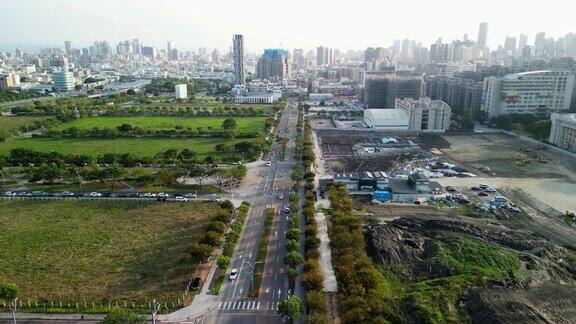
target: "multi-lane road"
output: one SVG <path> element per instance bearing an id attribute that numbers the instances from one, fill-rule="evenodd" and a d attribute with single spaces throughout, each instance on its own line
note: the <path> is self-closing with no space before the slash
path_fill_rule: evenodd
<path id="1" fill-rule="evenodd" d="M 289 103 L 282 114 L 276 131 L 277 135 L 288 139 L 286 152 L 282 152 L 284 148 L 280 143 L 274 143 L 269 159 L 271 166 L 261 162 L 249 172 L 248 177 L 249 187 L 241 186 L 240 191 L 236 197 L 251 203 L 251 208 L 245 224 L 244 229 L 234 254 L 230 268 L 240 270 L 237 280 L 228 280 L 223 284 L 221 293 L 213 310 L 204 316 L 200 322 L 207 323 L 266 323 L 283 322 L 277 311 L 278 302 L 289 295 L 286 267 L 283 260 L 285 255 L 285 233 L 287 225 L 286 217 L 282 212 L 283 205 L 287 204 L 291 189 L 290 173 L 293 165 L 293 152 L 295 144 L 298 112 L 294 103 Z M 248 298 L 252 283 L 252 269 L 256 260 L 256 256 L 264 225 L 265 210 L 270 207 L 276 208 L 276 214 L 273 220 L 260 290 L 258 298 Z"/>

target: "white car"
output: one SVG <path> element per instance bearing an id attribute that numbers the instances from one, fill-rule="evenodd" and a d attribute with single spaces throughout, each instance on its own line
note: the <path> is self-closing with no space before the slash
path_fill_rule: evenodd
<path id="1" fill-rule="evenodd" d="M 6 191 L 5 194 L 5 196 L 12 197 L 18 196 L 17 195 L 17 193 L 12 191 Z"/>
<path id="2" fill-rule="evenodd" d="M 496 191 L 496 190 L 490 187 L 486 187 L 484 191 L 490 193 L 495 193 Z"/>
<path id="3" fill-rule="evenodd" d="M 97 192 L 91 192 L 89 196 L 92 197 L 101 197 L 102 195 L 101 193 Z"/>
<path id="4" fill-rule="evenodd" d="M 236 280 L 238 276 L 238 270 L 236 269 L 232 269 L 229 275 L 229 280 Z"/>
<path id="5" fill-rule="evenodd" d="M 188 193 L 184 195 L 184 197 L 189 198 L 197 198 L 197 194 L 193 193 Z"/>
<path id="6" fill-rule="evenodd" d="M 166 198 L 170 197 L 170 195 L 162 192 L 158 194 L 157 197 Z"/>
<path id="7" fill-rule="evenodd" d="M 188 198 L 181 196 L 176 196 L 175 199 L 175 201 L 183 202 L 187 202 L 188 200 Z"/>
<path id="8" fill-rule="evenodd" d="M 266 164 L 267 166 L 271 166 L 271 162 L 269 161 L 267 161 Z"/>
<path id="9" fill-rule="evenodd" d="M 145 193 L 143 196 L 146 198 L 155 198 L 156 196 L 156 194 L 152 193 Z"/>

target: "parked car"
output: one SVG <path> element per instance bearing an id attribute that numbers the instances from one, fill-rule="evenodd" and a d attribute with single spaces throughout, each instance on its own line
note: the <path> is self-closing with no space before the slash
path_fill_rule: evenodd
<path id="1" fill-rule="evenodd" d="M 146 198 L 155 198 L 156 196 L 156 194 L 152 193 L 145 193 L 143 196 Z"/>
<path id="2" fill-rule="evenodd" d="M 267 166 L 271 166 L 271 162 L 269 161 L 267 161 L 266 164 Z"/>
<path id="3" fill-rule="evenodd" d="M 63 191 L 61 194 L 61 196 L 66 197 L 74 197 L 75 195 L 75 193 L 73 192 L 67 191 Z"/>
<path id="4" fill-rule="evenodd" d="M 478 196 L 488 196 L 488 194 L 486 192 L 482 191 L 478 193 Z"/>
<path id="5" fill-rule="evenodd" d="M 279 200 L 283 200 L 284 199 L 284 195 L 283 194 L 279 194 L 278 197 Z"/>
<path id="6" fill-rule="evenodd" d="M 46 195 L 47 194 L 43 191 L 33 191 L 32 194 L 32 196 L 38 197 Z"/>
<path id="7" fill-rule="evenodd" d="M 32 194 L 30 192 L 26 191 L 22 191 L 18 193 L 18 196 L 27 197 L 32 196 Z"/>
<path id="8" fill-rule="evenodd" d="M 456 188 L 455 188 L 452 186 L 448 186 L 445 188 L 447 192 L 455 192 L 457 191 Z"/>
<path id="9" fill-rule="evenodd" d="M 89 196 L 94 198 L 98 197 L 102 197 L 102 194 L 98 192 L 91 192 L 89 195 Z"/>
<path id="10" fill-rule="evenodd" d="M 162 193 L 158 193 L 157 197 L 166 198 L 170 197 L 170 195 L 166 193 L 160 192 Z"/>
<path id="11" fill-rule="evenodd" d="M 488 187 L 484 189 L 485 191 L 486 192 L 491 193 L 495 193 L 496 191 L 494 188 Z"/>
<path id="12" fill-rule="evenodd" d="M 238 270 L 236 269 L 232 269 L 229 275 L 229 280 L 236 280 L 238 276 Z"/>
<path id="13" fill-rule="evenodd" d="M 477 186 L 472 186 L 474 187 L 469 188 L 474 191 L 478 191 L 483 190 L 481 188 Z"/>
<path id="14" fill-rule="evenodd" d="M 484 190 L 485 189 L 489 187 L 487 184 L 480 184 L 479 187 Z"/>
<path id="15" fill-rule="evenodd" d="M 188 200 L 188 198 L 181 196 L 176 196 L 175 199 L 175 201 L 183 202 L 187 202 Z"/>
<path id="16" fill-rule="evenodd" d="M 184 197 L 189 198 L 197 198 L 197 194 L 193 193 L 186 193 L 184 196 Z"/>
<path id="17" fill-rule="evenodd" d="M 5 196 L 12 197 L 18 196 L 17 195 L 17 193 L 12 191 L 6 191 L 5 194 Z"/>

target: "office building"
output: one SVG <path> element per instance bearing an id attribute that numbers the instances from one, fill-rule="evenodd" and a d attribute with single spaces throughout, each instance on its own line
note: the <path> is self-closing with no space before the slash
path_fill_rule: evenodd
<path id="1" fill-rule="evenodd" d="M 535 38 L 534 47 L 534 55 L 537 57 L 542 57 L 544 53 L 546 40 L 546 36 L 544 32 L 541 32 L 536 34 Z"/>
<path id="2" fill-rule="evenodd" d="M 141 54 L 146 57 L 153 58 L 157 57 L 156 56 L 156 52 L 154 47 L 150 46 L 143 46 L 141 50 Z"/>
<path id="3" fill-rule="evenodd" d="M 188 98 L 187 91 L 187 85 L 185 84 L 179 84 L 175 86 L 175 97 L 178 99 L 186 99 Z"/>
<path id="4" fill-rule="evenodd" d="M 396 98 L 412 98 L 416 99 L 420 98 L 422 83 L 422 79 L 418 77 L 380 76 L 367 76 L 366 78 L 364 90 L 364 101 L 367 108 L 386 108 L 391 109 L 394 107 Z"/>
<path id="5" fill-rule="evenodd" d="M 489 117 L 515 113 L 518 114 L 535 114 L 545 116 L 555 112 L 560 113 L 569 111 L 572 94 L 574 87 L 574 77 L 569 70 L 544 70 L 542 71 L 533 71 L 507 75 L 503 77 L 489 77 L 484 80 L 482 109 L 487 112 Z"/>
<path id="6" fill-rule="evenodd" d="M 528 46 L 527 41 L 527 35 L 523 34 L 521 34 L 518 39 L 518 43 L 517 56 L 521 56 L 525 47 Z"/>
<path id="7" fill-rule="evenodd" d="M 9 73 L 5 74 L 0 74 L 0 89 L 4 90 L 7 89 L 19 86 L 20 84 L 20 77 L 18 74 L 12 73 Z"/>
<path id="8" fill-rule="evenodd" d="M 289 78 L 291 74 L 291 63 L 288 50 L 284 49 L 265 49 L 263 55 L 259 59 L 257 63 L 256 72 L 258 79 L 264 79 L 277 78 L 281 79 L 285 78 Z"/>
<path id="9" fill-rule="evenodd" d="M 71 43 L 70 41 L 65 41 L 65 52 L 67 55 L 71 55 L 73 52 L 72 48 Z"/>
<path id="10" fill-rule="evenodd" d="M 233 54 L 234 62 L 235 84 L 245 84 L 244 57 L 244 42 L 243 35 L 235 34 L 237 35 L 233 35 Z"/>
<path id="11" fill-rule="evenodd" d="M 478 36 L 476 45 L 478 50 L 484 52 L 487 46 L 488 27 L 488 23 L 483 22 L 481 24 L 480 22 Z"/>
<path id="12" fill-rule="evenodd" d="M 73 90 L 75 85 L 75 79 L 73 73 L 66 70 L 62 70 L 64 71 L 53 72 L 52 77 L 54 85 L 54 90 L 56 91 L 65 92 Z"/>
<path id="13" fill-rule="evenodd" d="M 571 152 L 576 153 L 576 114 L 562 114 L 552 113 L 550 119 L 552 123 L 551 128 L 549 139 L 549 142 L 558 147 Z"/>
<path id="14" fill-rule="evenodd" d="M 166 58 L 167 60 L 171 60 L 172 54 L 172 43 L 170 40 L 168 43 L 167 41 Z"/>

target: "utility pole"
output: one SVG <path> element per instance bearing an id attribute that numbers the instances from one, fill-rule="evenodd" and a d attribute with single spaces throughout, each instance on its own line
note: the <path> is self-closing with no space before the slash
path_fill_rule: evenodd
<path id="1" fill-rule="evenodd" d="M 157 307 L 157 302 L 155 298 L 152 302 L 153 306 L 152 319 L 152 323 L 155 324 L 156 324 Z"/>
<path id="2" fill-rule="evenodd" d="M 16 314 L 15 316 L 17 305 L 18 297 L 16 297 L 13 302 L 12 314 L 13 318 L 13 324 L 16 324 Z"/>

